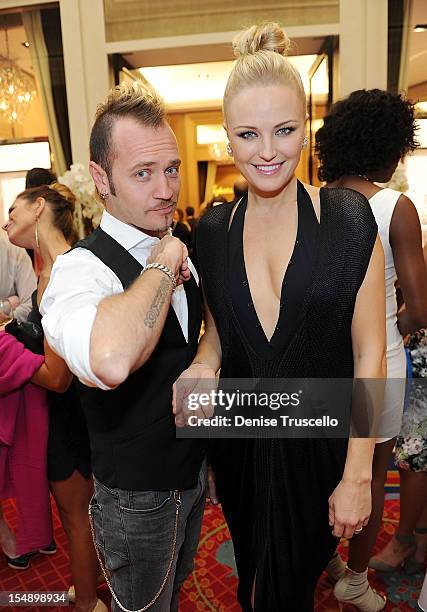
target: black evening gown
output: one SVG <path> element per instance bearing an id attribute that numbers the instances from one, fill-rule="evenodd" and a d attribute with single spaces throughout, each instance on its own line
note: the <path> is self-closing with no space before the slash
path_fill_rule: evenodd
<path id="1" fill-rule="evenodd" d="M 375 221 L 366 199 L 350 190 L 321 190 L 321 218 L 318 224 L 310 197 L 302 184 L 298 182 L 298 229 L 293 253 L 283 280 L 279 318 L 272 339 L 268 341 L 258 320 L 251 298 L 243 257 L 243 231 L 246 201 L 241 200 L 229 229 L 230 210 L 220 205 L 204 217 L 199 224 L 197 247 L 204 290 L 221 340 L 222 354 L 221 378 L 352 377 L 351 323 L 356 296 L 365 274 L 377 233 Z M 251 439 L 215 439 L 211 444 L 211 463 L 216 477 L 218 494 L 233 541 L 239 577 L 238 598 L 244 612 L 251 611 L 251 591 L 256 576 L 255 607 L 256 612 L 311 612 L 314 608 L 314 592 L 318 579 L 338 544 L 328 524 L 328 499 L 341 479 L 348 443 L 346 439 Z"/>

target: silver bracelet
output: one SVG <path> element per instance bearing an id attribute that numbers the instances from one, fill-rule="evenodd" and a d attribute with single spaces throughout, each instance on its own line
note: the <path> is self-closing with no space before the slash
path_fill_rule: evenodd
<path id="1" fill-rule="evenodd" d="M 177 285 L 176 281 L 175 276 L 170 268 L 165 265 L 158 262 L 154 262 L 149 264 L 142 270 L 141 275 L 145 272 L 150 269 L 155 269 L 160 271 L 167 275 L 170 280 L 171 280 L 172 284 L 172 290 L 175 291 Z"/>

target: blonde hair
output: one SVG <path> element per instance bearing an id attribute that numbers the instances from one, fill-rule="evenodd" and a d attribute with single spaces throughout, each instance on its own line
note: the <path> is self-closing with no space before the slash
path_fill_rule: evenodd
<path id="1" fill-rule="evenodd" d="M 233 40 L 233 50 L 237 59 L 228 79 L 223 100 L 223 110 L 225 116 L 227 105 L 231 97 L 247 86 L 262 86 L 278 84 L 289 85 L 295 89 L 306 109 L 306 100 L 304 88 L 300 74 L 286 56 L 292 46 L 291 42 L 279 24 L 272 22 L 268 22 L 258 25 L 254 25 L 237 35 Z"/>
<path id="2" fill-rule="evenodd" d="M 154 128 L 158 127 L 165 121 L 166 112 L 163 100 L 156 90 L 147 83 L 139 81 L 124 82 L 110 91 L 105 101 L 98 105 L 95 118 L 90 137 L 90 159 L 98 164 L 105 170 L 110 183 L 111 193 L 115 194 L 111 175 L 112 161 L 114 153 L 112 145 L 112 132 L 114 124 L 117 119 L 129 116 L 136 120 L 140 124 Z"/>

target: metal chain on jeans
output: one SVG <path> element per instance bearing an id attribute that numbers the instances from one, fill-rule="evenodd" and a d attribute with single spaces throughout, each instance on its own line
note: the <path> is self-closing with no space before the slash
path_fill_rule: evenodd
<path id="1" fill-rule="evenodd" d="M 112 596 L 119 608 L 124 612 L 143 612 L 147 610 L 158 600 L 164 589 L 171 572 L 176 550 L 179 515 L 179 511 L 181 506 L 180 491 L 174 491 L 174 499 L 176 506 L 175 521 L 174 532 L 171 550 L 171 556 L 167 570 L 159 589 L 151 601 L 142 608 L 133 611 L 126 608 L 122 605 L 116 595 L 110 582 L 108 573 L 101 558 L 96 542 L 91 512 L 89 507 L 89 519 L 91 531 L 95 549 L 100 566 Z"/>

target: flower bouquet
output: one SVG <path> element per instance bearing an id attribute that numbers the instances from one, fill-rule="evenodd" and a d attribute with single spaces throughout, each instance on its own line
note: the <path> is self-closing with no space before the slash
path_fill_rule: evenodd
<path id="1" fill-rule="evenodd" d="M 97 198 L 95 186 L 89 173 L 81 163 L 71 164 L 70 170 L 66 171 L 62 176 L 58 177 L 59 182 L 66 185 L 73 193 L 76 198 L 76 203 L 74 215 L 75 219 L 75 225 L 80 239 L 83 238 L 89 234 L 99 225 L 103 210 L 102 205 Z"/>

